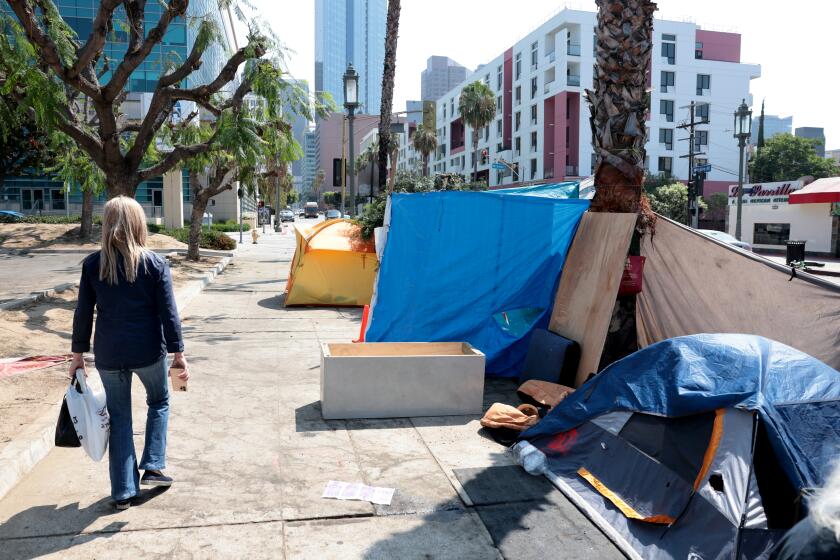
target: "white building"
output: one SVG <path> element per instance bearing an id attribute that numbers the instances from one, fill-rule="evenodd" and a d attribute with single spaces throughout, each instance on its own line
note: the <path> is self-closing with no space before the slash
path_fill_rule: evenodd
<path id="1" fill-rule="evenodd" d="M 596 13 L 565 9 L 465 79 L 437 101 L 438 149 L 430 163 L 432 172 L 472 172 L 471 138 L 457 113 L 458 97 L 463 86 L 478 79 L 486 82 L 497 96 L 497 119 L 480 134 L 479 150 L 488 149 L 487 161 L 479 161 L 479 177 L 488 180 L 491 187 L 533 181 L 589 176 L 594 166 L 588 105 L 585 100 L 585 87 L 593 81 Z M 688 159 L 679 157 L 688 153 L 687 131 L 675 128 L 688 117 L 688 104 L 698 102 L 698 120 L 707 116 L 710 122 L 697 127 L 696 145 L 702 153 L 695 165 L 710 163 L 714 166 L 705 183 L 706 193 L 725 191 L 738 171 L 738 148 L 732 133 L 733 112 L 744 98 L 751 105 L 750 80 L 760 76 L 760 66 L 740 63 L 740 34 L 701 30 L 695 23 L 655 20 L 651 78 L 651 105 L 647 148 L 649 173 L 669 173 L 678 179 L 688 179 Z M 492 163 L 502 160 L 517 167 L 519 177 L 507 170 L 492 169 Z"/>

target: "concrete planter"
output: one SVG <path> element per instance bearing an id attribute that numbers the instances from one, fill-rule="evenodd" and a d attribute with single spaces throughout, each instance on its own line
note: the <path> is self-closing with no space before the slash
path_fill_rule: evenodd
<path id="1" fill-rule="evenodd" d="M 322 343 L 321 374 L 321 400 L 322 414 L 325 419 L 377 418 L 482 414 L 483 398 L 485 355 L 466 343 L 446 342 L 442 343 Z"/>

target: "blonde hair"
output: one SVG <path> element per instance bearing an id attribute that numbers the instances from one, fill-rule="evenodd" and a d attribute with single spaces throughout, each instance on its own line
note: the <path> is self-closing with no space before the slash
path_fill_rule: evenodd
<path id="1" fill-rule="evenodd" d="M 809 502 L 810 515 L 815 525 L 820 528 L 824 528 L 830 530 L 834 535 L 835 539 L 840 540 L 840 462 L 838 462 L 829 476 L 823 488 L 818 490 Z"/>
<path id="2" fill-rule="evenodd" d="M 99 278 L 114 286 L 119 283 L 118 270 L 118 256 L 122 256 L 123 270 L 126 280 L 132 284 L 136 279 L 139 267 L 149 252 L 146 248 L 147 230 L 145 214 L 141 206 L 135 199 L 121 195 L 111 199 L 105 204 L 102 222 L 102 231 Z"/>

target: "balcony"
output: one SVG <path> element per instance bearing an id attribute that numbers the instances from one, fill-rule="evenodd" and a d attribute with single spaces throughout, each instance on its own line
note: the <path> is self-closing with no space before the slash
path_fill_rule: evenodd
<path id="1" fill-rule="evenodd" d="M 567 75 L 567 85 L 570 86 L 580 86 L 580 76 L 578 75 Z"/>
<path id="2" fill-rule="evenodd" d="M 556 60 L 556 54 L 554 50 L 545 54 L 548 59 L 550 63 L 554 63 Z"/>
<path id="3" fill-rule="evenodd" d="M 567 44 L 567 54 L 571 56 L 580 56 L 581 52 L 581 46 L 579 42 L 572 42 Z"/>
<path id="4" fill-rule="evenodd" d="M 578 170 L 577 166 L 567 165 L 565 167 L 565 176 L 568 177 L 577 177 L 578 175 Z"/>

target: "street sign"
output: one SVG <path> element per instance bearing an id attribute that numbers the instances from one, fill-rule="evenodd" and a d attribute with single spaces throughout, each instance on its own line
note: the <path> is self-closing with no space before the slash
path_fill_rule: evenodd
<path id="1" fill-rule="evenodd" d="M 694 172 L 697 173 L 704 172 L 708 173 L 711 172 L 712 168 L 711 164 L 704 164 L 706 165 L 695 166 L 694 168 Z"/>
<path id="2" fill-rule="evenodd" d="M 505 170 L 509 168 L 505 165 L 506 164 L 499 163 L 493 163 L 492 166 L 493 169 L 500 170 Z"/>

